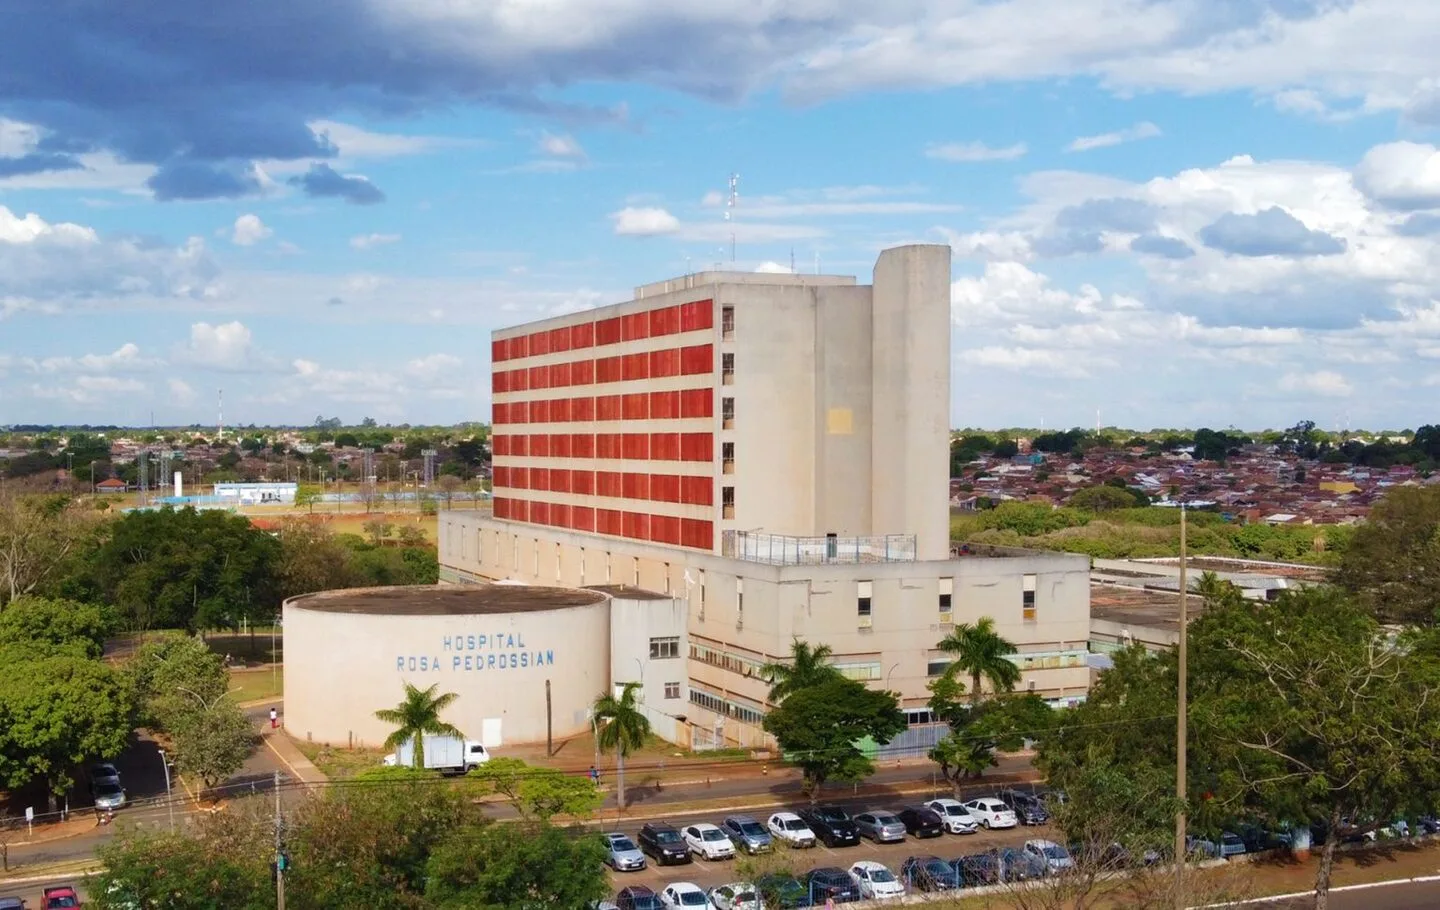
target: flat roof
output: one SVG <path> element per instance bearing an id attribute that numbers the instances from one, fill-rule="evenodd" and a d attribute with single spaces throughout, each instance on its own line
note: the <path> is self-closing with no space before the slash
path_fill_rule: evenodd
<path id="1" fill-rule="evenodd" d="M 620 584 L 622 585 L 596 585 L 588 586 L 583 590 L 602 592 L 612 597 L 633 600 L 665 600 L 674 599 L 675 595 L 661 593 L 638 587 Z"/>
<path id="2" fill-rule="evenodd" d="M 1134 626 L 1176 631 L 1179 627 L 1178 587 L 1174 592 L 1157 591 L 1093 583 L 1090 587 L 1090 610 L 1092 618 L 1121 624 L 1130 627 Z M 1193 595 L 1188 599 L 1187 614 L 1192 620 L 1204 610 L 1204 599 Z"/>
<path id="3" fill-rule="evenodd" d="M 605 600 L 603 592 L 581 589 L 539 586 L 493 584 L 489 585 L 419 586 L 399 586 L 337 590 L 297 596 L 285 601 L 287 606 L 323 612 L 368 615 L 487 615 L 544 611 L 592 605 Z"/>

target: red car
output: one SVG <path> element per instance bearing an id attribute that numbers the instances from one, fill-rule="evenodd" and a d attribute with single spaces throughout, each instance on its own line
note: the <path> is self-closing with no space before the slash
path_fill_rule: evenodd
<path id="1" fill-rule="evenodd" d="M 43 910 L 69 910 L 69 908 L 78 908 L 82 906 L 78 894 L 72 886 L 59 886 L 43 889 L 42 895 Z"/>

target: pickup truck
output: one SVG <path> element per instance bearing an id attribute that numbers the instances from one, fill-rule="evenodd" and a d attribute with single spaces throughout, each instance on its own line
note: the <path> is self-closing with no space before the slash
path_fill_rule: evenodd
<path id="1" fill-rule="evenodd" d="M 43 910 L 65 910 L 82 907 L 77 891 L 71 886 L 59 886 L 42 889 L 42 904 Z"/>

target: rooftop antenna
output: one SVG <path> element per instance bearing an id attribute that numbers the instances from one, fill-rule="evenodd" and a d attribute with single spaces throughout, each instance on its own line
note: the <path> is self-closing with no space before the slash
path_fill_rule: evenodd
<path id="1" fill-rule="evenodd" d="M 223 422 L 223 389 L 219 389 L 217 395 L 217 427 L 218 439 L 222 442 L 224 437 Z"/>
<path id="2" fill-rule="evenodd" d="M 730 224 L 730 260 L 733 267 L 736 257 L 736 238 L 734 226 L 734 214 L 738 199 L 738 185 L 739 177 L 738 173 L 732 173 L 728 180 L 729 192 L 725 215 L 725 221 Z"/>
<path id="3" fill-rule="evenodd" d="M 796 271 L 795 254 L 793 245 L 790 249 L 790 271 L 793 275 Z"/>

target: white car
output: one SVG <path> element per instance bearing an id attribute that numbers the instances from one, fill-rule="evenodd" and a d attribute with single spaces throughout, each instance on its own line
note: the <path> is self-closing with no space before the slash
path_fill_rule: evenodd
<path id="1" fill-rule="evenodd" d="M 1048 872 L 1054 873 L 1074 867 L 1073 859 L 1066 848 L 1053 841 L 1042 839 L 1032 839 L 1025 841 L 1023 849 L 1027 855 L 1034 857 L 1044 864 Z"/>
<path id="2" fill-rule="evenodd" d="M 849 870 L 850 875 L 857 885 L 863 899 L 897 899 L 905 895 L 905 887 L 888 868 L 879 862 L 871 861 L 860 861 L 851 866 Z"/>
<path id="3" fill-rule="evenodd" d="M 797 814 L 786 811 L 771 814 L 767 824 L 768 829 L 774 839 L 783 840 L 789 847 L 802 848 L 815 847 L 817 839 L 816 835 Z"/>
<path id="4" fill-rule="evenodd" d="M 981 825 L 988 829 L 997 828 L 1014 828 L 1018 823 L 1016 815 L 1007 805 L 995 798 L 987 797 L 967 801 L 962 804 L 967 811 L 978 820 Z"/>
<path id="5" fill-rule="evenodd" d="M 682 833 L 689 850 L 707 860 L 726 859 L 734 858 L 735 850 L 734 845 L 722 830 L 715 825 L 707 823 L 698 823 L 685 827 Z"/>
<path id="6" fill-rule="evenodd" d="M 979 820 L 971 814 L 960 801 L 948 798 L 941 798 L 928 801 L 924 805 L 939 815 L 946 830 L 954 834 L 971 834 L 976 833 L 980 825 Z"/>
<path id="7" fill-rule="evenodd" d="M 765 910 L 762 898 L 753 884 L 742 882 L 736 882 L 711 889 L 709 897 L 716 910 Z"/>
<path id="8" fill-rule="evenodd" d="M 698 885 L 688 882 L 678 882 L 666 886 L 660 895 L 660 901 L 664 906 L 673 910 L 680 908 L 693 908 L 693 910 L 717 910 L 707 895 Z"/>

